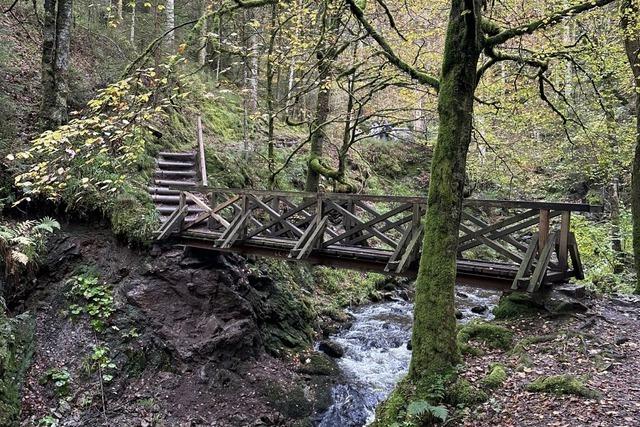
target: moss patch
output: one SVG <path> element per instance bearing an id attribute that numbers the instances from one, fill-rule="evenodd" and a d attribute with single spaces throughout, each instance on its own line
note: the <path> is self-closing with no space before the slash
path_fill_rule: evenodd
<path id="1" fill-rule="evenodd" d="M 447 391 L 447 401 L 454 405 L 473 406 L 488 400 L 488 396 L 485 392 L 474 386 L 468 381 L 461 378 L 456 381 Z"/>
<path id="2" fill-rule="evenodd" d="M 495 364 L 485 378 L 483 378 L 482 383 L 483 386 L 489 389 L 495 389 L 501 386 L 507 378 L 507 373 L 505 367 L 499 364 Z"/>
<path id="3" fill-rule="evenodd" d="M 308 417 L 312 414 L 313 405 L 305 396 L 304 388 L 300 385 L 295 385 L 290 388 L 286 388 L 276 383 L 269 383 L 262 391 L 266 399 L 272 407 L 288 418 L 297 419 Z"/>
<path id="4" fill-rule="evenodd" d="M 335 361 L 324 353 L 314 352 L 309 354 L 304 354 L 300 356 L 301 366 L 297 369 L 301 373 L 310 375 L 333 376 L 338 375 L 339 371 Z"/>
<path id="5" fill-rule="evenodd" d="M 481 350 L 470 345 L 469 342 L 473 340 L 480 342 L 489 348 L 506 350 L 511 346 L 513 339 L 513 332 L 503 327 L 487 323 L 477 322 L 471 322 L 460 329 L 457 335 L 457 340 L 458 346 L 462 354 L 478 355 L 483 354 Z"/>
<path id="6" fill-rule="evenodd" d="M 526 386 L 527 390 L 531 392 L 543 392 L 557 394 L 567 394 L 581 396 L 587 398 L 598 398 L 600 393 L 587 387 L 581 379 L 572 375 L 555 375 L 553 376 L 541 376 Z"/>
<path id="7" fill-rule="evenodd" d="M 514 292 L 509 294 L 503 295 L 498 304 L 493 310 L 493 313 L 497 319 L 507 319 L 525 316 L 529 316 L 539 312 L 539 308 L 528 294 L 518 292 Z"/>

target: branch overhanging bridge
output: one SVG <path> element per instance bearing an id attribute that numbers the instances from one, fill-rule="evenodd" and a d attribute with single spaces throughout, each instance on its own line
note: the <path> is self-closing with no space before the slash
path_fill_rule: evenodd
<path id="1" fill-rule="evenodd" d="M 197 168 L 199 153 L 160 153 L 154 185 L 149 190 L 162 219 L 162 225 L 155 235 L 157 240 L 170 240 L 186 247 L 280 258 L 317 264 L 412 277 L 416 275 L 423 241 L 423 219 L 427 206 L 427 198 L 356 194 L 295 192 L 214 188 L 206 186 L 205 170 Z M 517 289 L 535 293 L 543 284 L 563 283 L 572 277 L 583 278 L 584 274 L 575 236 L 571 229 L 571 213 L 594 213 L 602 211 L 602 207 L 584 204 L 528 201 L 466 199 L 463 203 L 458 250 L 457 271 L 458 283 L 498 289 Z"/>

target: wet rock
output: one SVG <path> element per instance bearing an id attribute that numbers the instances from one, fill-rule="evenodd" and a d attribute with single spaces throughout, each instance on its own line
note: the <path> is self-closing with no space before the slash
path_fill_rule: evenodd
<path id="1" fill-rule="evenodd" d="M 631 339 L 628 337 L 626 336 L 616 337 L 615 344 L 618 345 L 622 345 L 630 341 Z"/>
<path id="2" fill-rule="evenodd" d="M 341 358 L 344 354 L 344 348 L 340 344 L 335 341 L 331 340 L 325 340 L 320 342 L 318 346 L 319 350 L 323 352 L 329 356 L 335 358 Z"/>
<path id="3" fill-rule="evenodd" d="M 413 340 L 409 339 L 406 344 L 406 348 L 411 351 L 412 349 L 412 341 Z"/>
<path id="4" fill-rule="evenodd" d="M 546 310 L 553 314 L 563 314 L 581 312 L 586 312 L 589 308 L 580 301 L 564 293 L 554 289 L 547 293 L 543 297 L 543 305 Z"/>
<path id="5" fill-rule="evenodd" d="M 627 295 L 619 294 L 611 297 L 611 302 L 616 305 L 626 307 L 640 307 L 640 296 L 632 295 Z"/>
<path id="6" fill-rule="evenodd" d="M 586 288 L 584 285 L 568 284 L 564 284 L 562 285 L 558 285 L 554 286 L 554 290 L 562 293 L 566 295 L 571 297 L 580 299 L 585 298 L 586 294 Z"/>
<path id="7" fill-rule="evenodd" d="M 459 320 L 464 318 L 464 315 L 462 311 L 458 310 L 456 310 L 455 315 L 456 319 L 458 319 Z"/>
<path id="8" fill-rule="evenodd" d="M 469 295 L 466 294 L 462 292 L 458 291 L 456 291 L 456 296 L 461 298 L 465 298 L 465 299 L 469 298 Z"/>
<path id="9" fill-rule="evenodd" d="M 485 305 L 478 305 L 480 306 L 475 306 L 471 308 L 471 312 L 478 314 L 482 314 L 486 312 L 488 309 L 489 308 Z"/>
<path id="10" fill-rule="evenodd" d="M 300 373 L 310 375 L 336 376 L 338 374 L 339 370 L 334 360 L 323 353 L 318 352 L 314 352 L 306 355 L 301 355 L 301 364 L 298 370 Z"/>

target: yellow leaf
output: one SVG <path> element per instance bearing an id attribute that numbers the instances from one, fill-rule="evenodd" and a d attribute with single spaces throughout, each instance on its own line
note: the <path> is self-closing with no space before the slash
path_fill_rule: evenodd
<path id="1" fill-rule="evenodd" d="M 6 157 L 7 160 L 12 161 L 15 159 L 14 155 L 12 154 L 8 154 Z"/>

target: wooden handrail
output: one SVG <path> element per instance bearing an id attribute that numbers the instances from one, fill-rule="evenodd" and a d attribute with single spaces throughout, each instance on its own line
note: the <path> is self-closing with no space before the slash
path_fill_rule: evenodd
<path id="1" fill-rule="evenodd" d="M 197 131 L 198 153 L 198 172 L 201 179 L 201 183 L 204 187 L 208 187 L 208 180 L 207 176 L 205 154 L 203 136 L 203 129 L 201 115 L 197 115 Z"/>
<path id="2" fill-rule="evenodd" d="M 219 188 L 204 186 L 190 186 L 186 183 L 184 186 L 178 185 L 166 186 L 172 190 L 185 190 L 204 193 L 213 192 L 219 194 L 273 196 L 288 197 L 321 198 L 332 200 L 357 200 L 377 202 L 409 203 L 427 205 L 427 197 L 411 196 L 397 196 L 323 192 L 305 192 L 270 190 L 235 189 Z M 530 209 L 598 213 L 604 209 L 601 205 L 593 205 L 576 203 L 560 202 L 534 201 L 482 199 L 467 199 L 463 201 L 464 206 Z"/>

